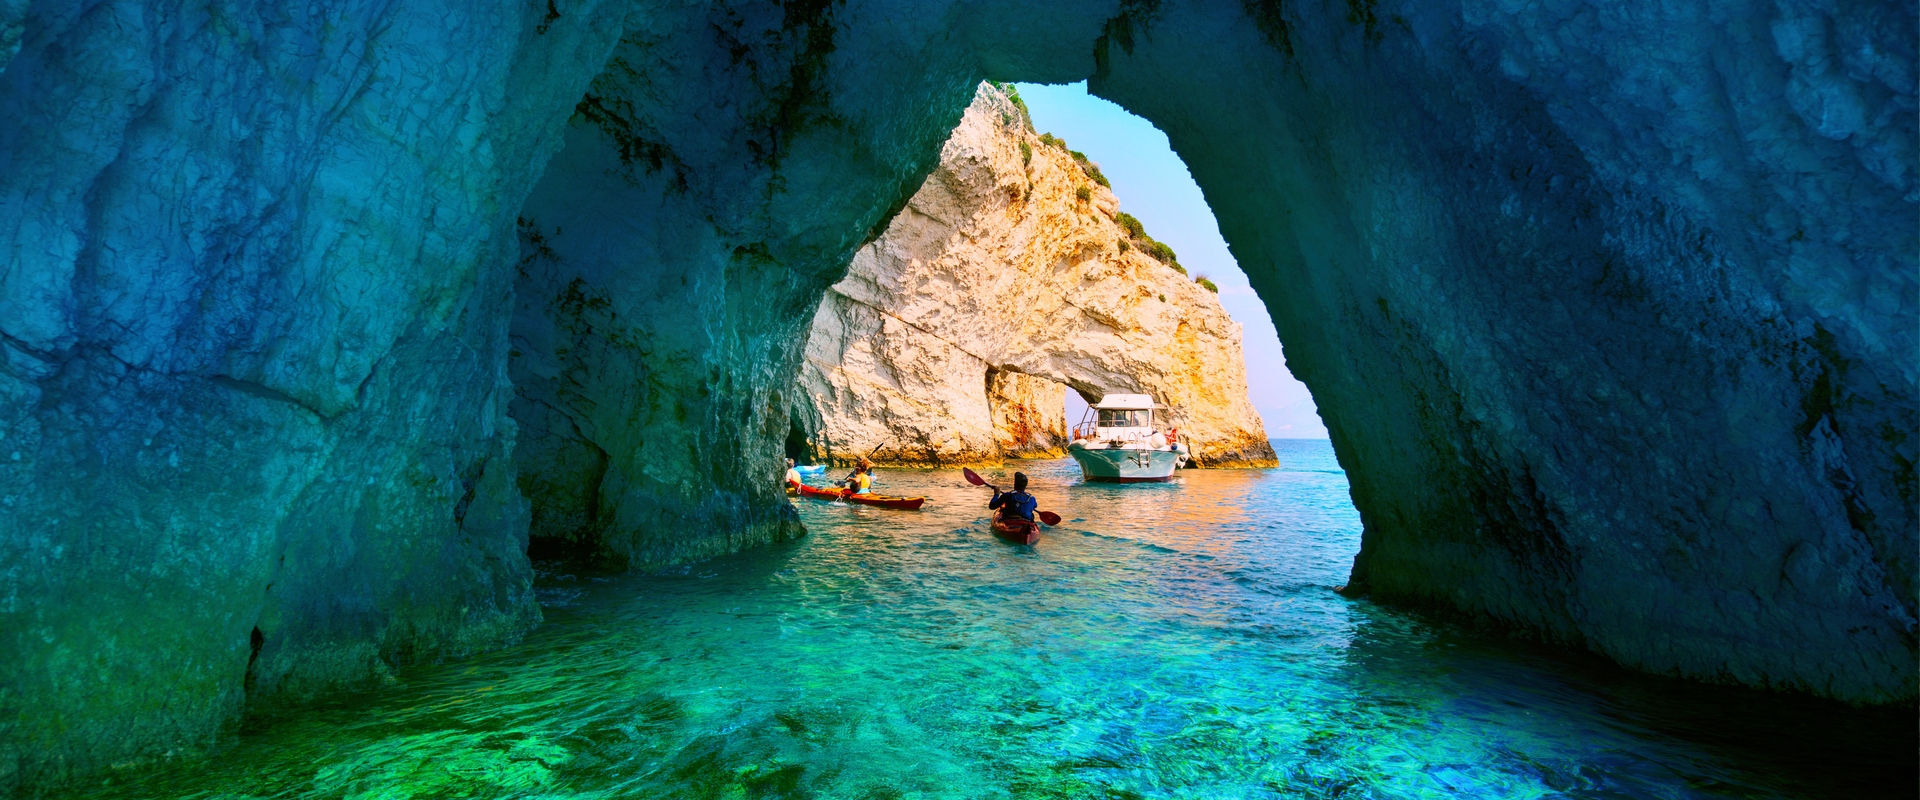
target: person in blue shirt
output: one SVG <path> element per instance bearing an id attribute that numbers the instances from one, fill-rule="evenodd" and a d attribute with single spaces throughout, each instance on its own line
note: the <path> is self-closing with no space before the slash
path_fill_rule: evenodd
<path id="1" fill-rule="evenodd" d="M 997 488 L 988 505 L 989 509 L 998 509 L 1003 516 L 1015 516 L 1023 518 L 1029 523 L 1033 522 L 1038 500 L 1026 492 L 1028 478 L 1023 472 L 1015 472 L 1014 477 L 1014 491 L 1001 493 Z"/>

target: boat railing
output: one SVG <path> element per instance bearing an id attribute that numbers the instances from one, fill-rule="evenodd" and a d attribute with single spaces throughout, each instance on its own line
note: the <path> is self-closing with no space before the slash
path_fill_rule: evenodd
<path id="1" fill-rule="evenodd" d="M 1096 425 L 1087 424 L 1078 426 L 1073 429 L 1073 439 L 1094 442 L 1105 442 L 1114 444 L 1144 442 L 1155 437 L 1164 436 L 1164 432 L 1151 428 L 1115 428 L 1111 427 L 1103 428 Z"/>
<path id="2" fill-rule="evenodd" d="M 1099 417 L 1102 411 L 1111 409 L 1088 408 L 1081 422 L 1070 429 L 1072 440 L 1101 441 L 1113 443 L 1125 443 L 1136 442 L 1165 434 L 1164 423 L 1171 422 L 1177 426 L 1176 416 L 1168 405 L 1156 403 L 1151 409 L 1120 409 L 1129 413 L 1146 412 L 1147 416 L 1138 418 L 1144 421 L 1151 420 L 1147 426 L 1123 425 L 1101 426 Z"/>

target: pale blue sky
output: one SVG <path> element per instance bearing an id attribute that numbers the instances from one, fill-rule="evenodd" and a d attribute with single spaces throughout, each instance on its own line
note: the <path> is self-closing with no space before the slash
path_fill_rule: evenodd
<path id="1" fill-rule="evenodd" d="M 1266 309 L 1235 262 L 1197 185 L 1160 130 L 1109 101 L 1087 94 L 1085 82 L 1060 86 L 1017 84 L 1039 131 L 1053 133 L 1100 165 L 1123 209 L 1141 220 L 1150 235 L 1172 247 L 1191 275 L 1208 275 L 1220 289 L 1221 305 L 1242 325 L 1250 395 L 1271 438 L 1323 438 L 1327 436 L 1307 389 L 1287 372 L 1279 341 Z M 1078 423 L 1084 404 L 1069 391 L 1068 424 Z"/>

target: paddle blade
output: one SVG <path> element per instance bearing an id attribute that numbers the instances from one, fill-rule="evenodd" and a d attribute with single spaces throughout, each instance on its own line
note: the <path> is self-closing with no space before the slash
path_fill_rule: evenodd
<path id="1" fill-rule="evenodd" d="M 977 486 L 987 485 L 983 478 L 969 468 L 963 468 L 963 475 L 970 484 Z"/>
<path id="2" fill-rule="evenodd" d="M 1062 519 L 1057 513 L 1046 511 L 1038 511 L 1037 516 L 1039 520 L 1050 526 L 1056 526 L 1060 524 Z"/>

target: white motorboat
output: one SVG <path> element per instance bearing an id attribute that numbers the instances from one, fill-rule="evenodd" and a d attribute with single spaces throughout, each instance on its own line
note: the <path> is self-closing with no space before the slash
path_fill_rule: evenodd
<path id="1" fill-rule="evenodd" d="M 1086 480 L 1109 482 L 1163 482 L 1169 480 L 1176 468 L 1185 465 L 1191 455 L 1187 446 L 1181 442 L 1169 407 L 1143 394 L 1107 394 L 1089 408 L 1083 421 L 1075 427 L 1068 452 L 1081 467 Z"/>

